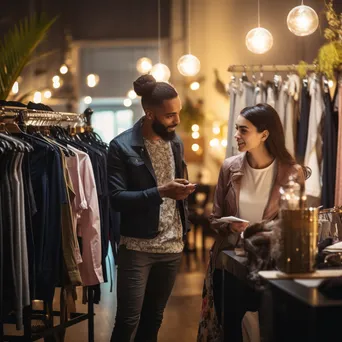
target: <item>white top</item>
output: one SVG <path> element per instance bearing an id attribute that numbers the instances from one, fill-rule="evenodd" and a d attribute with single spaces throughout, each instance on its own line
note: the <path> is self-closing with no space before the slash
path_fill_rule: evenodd
<path id="1" fill-rule="evenodd" d="M 314 78 L 311 80 L 309 80 L 309 85 L 311 100 L 309 122 L 308 133 L 309 131 L 304 162 L 304 166 L 305 165 L 311 168 L 312 174 L 306 181 L 305 186 L 306 191 L 306 195 L 308 195 L 319 198 L 321 195 L 321 179 L 320 166 L 317 153 L 316 146 L 317 141 L 319 134 L 318 129 L 323 115 L 324 109 L 322 90 L 319 82 Z"/>
<path id="2" fill-rule="evenodd" d="M 246 160 L 244 168 L 244 174 L 241 180 L 241 184 L 239 200 L 239 217 L 243 219 L 248 220 L 251 224 L 259 222 L 262 220 L 264 211 L 268 201 L 272 185 L 275 166 L 275 161 L 267 167 L 262 169 L 253 169 Z"/>

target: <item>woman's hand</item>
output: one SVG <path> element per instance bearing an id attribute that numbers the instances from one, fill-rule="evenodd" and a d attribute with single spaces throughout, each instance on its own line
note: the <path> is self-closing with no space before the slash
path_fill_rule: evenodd
<path id="1" fill-rule="evenodd" d="M 229 227 L 232 232 L 240 233 L 242 232 L 248 227 L 249 223 L 241 222 L 233 222 L 229 224 Z"/>

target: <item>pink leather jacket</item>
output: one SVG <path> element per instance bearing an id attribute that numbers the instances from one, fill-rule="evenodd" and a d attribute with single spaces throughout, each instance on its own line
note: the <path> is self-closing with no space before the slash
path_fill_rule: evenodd
<path id="1" fill-rule="evenodd" d="M 218 225 L 215 221 L 215 218 L 230 216 L 237 216 L 239 205 L 239 199 L 241 179 L 244 174 L 244 165 L 246 158 L 246 152 L 232 157 L 225 160 L 221 168 L 215 193 L 212 213 L 210 217 L 212 224 L 212 228 L 218 232 L 215 242 L 212 248 L 212 260 L 214 268 L 222 268 L 221 260 L 218 256 L 221 251 L 227 249 L 233 249 L 238 239 L 239 234 L 228 230 L 223 231 L 218 229 Z M 304 185 L 304 176 L 302 168 L 298 165 L 290 165 L 277 162 L 277 169 L 274 176 L 273 183 L 268 202 L 263 213 L 263 220 L 272 220 L 277 217 L 279 209 L 279 203 L 280 195 L 279 191 L 281 186 L 286 184 L 290 175 L 294 174 L 298 175 L 298 181 Z"/>

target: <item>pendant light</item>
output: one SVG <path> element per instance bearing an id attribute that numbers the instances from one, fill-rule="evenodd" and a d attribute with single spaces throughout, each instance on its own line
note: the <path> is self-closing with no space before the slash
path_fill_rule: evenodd
<path id="1" fill-rule="evenodd" d="M 318 15 L 311 7 L 305 6 L 303 0 L 302 1 L 301 5 L 294 8 L 289 12 L 287 19 L 287 26 L 291 32 L 298 36 L 305 36 L 309 35 L 313 33 L 317 30 L 319 23 Z"/>
<path id="2" fill-rule="evenodd" d="M 143 57 L 139 59 L 136 64 L 136 67 L 139 73 L 144 74 L 146 74 L 150 72 L 152 68 L 152 62 L 149 58 L 145 57 Z"/>
<path id="3" fill-rule="evenodd" d="M 152 68 L 150 72 L 151 75 L 159 82 L 168 82 L 170 78 L 171 74 L 170 70 L 169 69 L 165 64 L 161 63 L 161 21 L 160 4 L 160 0 L 158 0 L 158 50 L 159 58 L 158 56 L 159 63 L 155 64 Z"/>
<path id="4" fill-rule="evenodd" d="M 180 57 L 180 58 L 177 63 L 177 67 L 180 73 L 184 76 L 195 76 L 200 70 L 200 63 L 199 59 L 195 56 L 191 54 L 190 49 L 191 44 L 190 41 L 190 31 L 191 27 L 190 23 L 191 1 L 192 0 L 187 0 L 188 2 L 188 51 L 189 53 Z"/>
<path id="5" fill-rule="evenodd" d="M 247 33 L 245 40 L 247 48 L 252 52 L 256 54 L 263 54 L 270 50 L 272 48 L 273 44 L 273 39 L 272 35 L 269 31 L 264 28 L 260 27 L 260 0 L 258 0 L 258 27 L 253 29 Z"/>

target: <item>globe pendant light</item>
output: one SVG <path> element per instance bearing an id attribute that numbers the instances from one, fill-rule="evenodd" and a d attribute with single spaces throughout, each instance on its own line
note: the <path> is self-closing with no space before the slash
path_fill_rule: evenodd
<path id="1" fill-rule="evenodd" d="M 170 78 L 171 74 L 170 70 L 166 65 L 161 63 L 158 63 L 154 65 L 151 70 L 150 73 L 158 82 L 168 82 Z"/>
<path id="2" fill-rule="evenodd" d="M 298 36 L 305 36 L 309 35 L 313 33 L 317 30 L 319 23 L 318 15 L 311 7 L 303 5 L 303 0 L 301 5 L 294 8 L 289 12 L 287 19 L 287 26 L 291 32 Z"/>
<path id="3" fill-rule="evenodd" d="M 190 4 L 191 0 L 188 0 L 188 48 L 189 54 L 184 55 L 179 59 L 177 63 L 177 67 L 180 73 L 184 76 L 195 76 L 200 70 L 200 62 L 198 58 L 190 53 L 190 22 L 190 8 L 191 8 Z"/>
<path id="4" fill-rule="evenodd" d="M 149 73 L 152 68 L 152 62 L 149 58 L 143 57 L 138 60 L 136 64 L 136 67 L 139 73 L 144 74 L 145 74 Z"/>
<path id="5" fill-rule="evenodd" d="M 200 70 L 200 63 L 199 59 L 195 56 L 191 54 L 186 54 L 188 55 L 184 55 L 178 60 L 177 65 L 177 67 L 180 73 L 184 76 L 195 76 Z"/>
<path id="6" fill-rule="evenodd" d="M 272 48 L 273 44 L 273 37 L 271 33 L 267 30 L 264 28 L 260 27 L 260 0 L 258 0 L 258 27 L 251 30 L 247 33 L 245 41 L 247 46 L 248 50 L 256 54 L 263 54 L 270 50 Z"/>
<path id="7" fill-rule="evenodd" d="M 161 21 L 160 4 L 160 0 L 158 0 L 158 54 L 159 54 L 158 58 L 159 62 L 152 67 L 150 71 L 150 74 L 155 78 L 157 82 L 168 82 L 170 78 L 171 74 L 170 70 L 165 64 L 161 63 Z"/>

